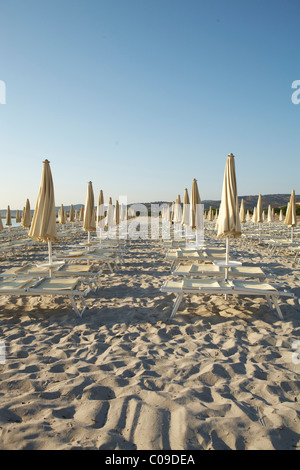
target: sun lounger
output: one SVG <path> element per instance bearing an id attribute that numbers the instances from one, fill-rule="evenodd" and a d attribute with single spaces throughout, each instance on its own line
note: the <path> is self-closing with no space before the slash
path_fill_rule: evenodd
<path id="1" fill-rule="evenodd" d="M 14 267 L 4 271 L 0 274 L 0 278 L 31 278 L 37 279 L 45 277 L 57 278 L 62 277 L 79 277 L 82 283 L 87 283 L 95 292 L 97 288 L 97 282 L 102 272 L 101 268 L 98 266 L 86 264 L 65 263 L 63 264 L 57 265 L 50 268 L 46 265 L 42 266 L 25 265 L 20 267 Z"/>
<path id="2" fill-rule="evenodd" d="M 201 279 L 186 279 L 186 278 L 180 281 L 168 280 L 162 285 L 161 292 L 173 293 L 177 295 L 172 312 L 170 316 L 170 319 L 174 317 L 179 307 L 184 295 L 193 294 L 216 294 L 252 296 L 261 297 L 265 297 L 271 309 L 274 310 L 271 301 L 273 301 L 274 307 L 280 319 L 283 320 L 283 316 L 278 303 L 278 298 L 281 296 L 291 297 L 298 301 L 294 294 L 285 292 L 278 291 L 275 287 L 270 284 L 246 280 L 231 280 Z"/>
<path id="3" fill-rule="evenodd" d="M 199 277 L 204 276 L 208 277 L 223 278 L 224 280 L 225 272 L 225 267 L 219 266 L 212 264 L 189 264 L 185 265 L 179 265 L 171 274 L 180 276 L 189 277 Z M 261 268 L 257 267 L 247 266 L 233 266 L 228 268 L 227 277 L 232 279 L 245 278 L 255 278 L 261 280 L 261 281 L 266 279 L 266 275 Z"/>
<path id="4" fill-rule="evenodd" d="M 76 260 L 103 265 L 105 265 L 109 268 L 112 273 L 113 271 L 113 265 L 118 271 L 117 260 L 112 253 L 106 254 L 98 253 L 93 251 L 89 252 L 85 250 L 71 250 L 67 251 L 63 251 L 52 256 L 54 260 L 62 260 L 67 261 Z"/>
<path id="5" fill-rule="evenodd" d="M 220 260 L 225 260 L 226 253 L 224 249 L 206 249 L 201 250 L 186 250 L 188 249 L 169 250 L 164 257 L 168 260 L 172 261 L 171 268 L 171 272 L 179 264 L 185 262 L 206 262 Z"/>
<path id="6" fill-rule="evenodd" d="M 19 279 L 13 278 L 11 279 L 4 279 L 0 280 L 0 295 L 9 296 L 59 296 L 68 297 L 76 314 L 81 317 L 87 307 L 84 297 L 91 291 L 89 287 L 84 290 L 79 290 L 81 282 L 79 278 L 43 278 L 39 280 L 33 279 Z M 75 299 L 78 296 L 83 306 L 80 311 L 77 305 Z"/>

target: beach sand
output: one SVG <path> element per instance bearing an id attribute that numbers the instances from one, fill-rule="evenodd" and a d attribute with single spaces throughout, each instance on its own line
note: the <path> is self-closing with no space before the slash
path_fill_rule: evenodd
<path id="1" fill-rule="evenodd" d="M 91 293 L 87 298 L 88 309 L 81 318 L 77 317 L 66 299 L 58 298 L 0 297 L 0 340 L 6 345 L 6 363 L 0 366 L 0 449 L 51 449 L 150 450 L 247 449 L 300 449 L 299 403 L 300 399 L 300 366 L 293 343 L 300 340 L 300 313 L 293 300 L 281 300 L 280 304 L 285 320 L 281 321 L 270 310 L 265 300 L 210 295 L 186 297 L 179 311 L 171 322 L 167 322 L 175 296 L 160 292 L 160 288 L 169 275 L 170 263 L 165 260 L 161 242 L 154 240 L 131 241 L 125 261 L 118 272 L 104 271 L 97 294 Z M 245 264 L 259 265 L 268 273 L 274 274 L 284 287 L 300 296 L 300 264 L 294 266 L 292 256 L 273 257 L 263 246 L 252 246 L 242 251 L 238 241 L 232 249 L 237 249 Z M 1 268 L 24 263 L 27 259 L 34 260 L 36 256 L 34 249 L 30 255 L 20 253 L 11 260 L 2 259 Z"/>

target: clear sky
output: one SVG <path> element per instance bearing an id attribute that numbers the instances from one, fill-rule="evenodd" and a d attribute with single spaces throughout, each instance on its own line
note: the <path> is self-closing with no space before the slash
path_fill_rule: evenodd
<path id="1" fill-rule="evenodd" d="M 190 190 L 193 178 L 197 178 L 201 199 L 220 199 L 227 154 L 231 152 L 236 156 L 236 170 L 239 195 L 300 192 L 300 106 L 292 103 L 292 82 L 300 79 L 299 45 L 300 41 L 300 0 L 0 0 L 0 79 L 6 86 L 6 104 L 0 104 L 0 208 L 23 208 L 27 197 L 35 205 L 40 182 L 43 159 L 50 160 L 54 182 L 56 205 L 84 203 L 88 181 L 92 180 L 96 199 L 101 188 L 106 200 L 127 194 L 129 202 L 146 202 L 160 200 L 174 200 L 186 187 Z"/>

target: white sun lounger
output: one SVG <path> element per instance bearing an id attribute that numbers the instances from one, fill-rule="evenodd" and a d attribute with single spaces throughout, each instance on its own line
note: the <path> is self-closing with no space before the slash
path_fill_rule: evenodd
<path id="1" fill-rule="evenodd" d="M 57 279 L 53 278 L 44 278 L 39 280 L 33 279 L 6 279 L 0 280 L 0 295 L 9 296 L 59 296 L 68 297 L 76 314 L 81 317 L 87 307 L 84 297 L 90 292 L 90 288 L 83 290 L 79 290 L 80 284 L 80 278 L 61 278 Z M 78 308 L 75 299 L 78 296 L 84 306 L 80 309 Z"/>
<path id="2" fill-rule="evenodd" d="M 171 272 L 178 265 L 185 262 L 204 262 L 215 261 L 219 260 L 225 261 L 226 252 L 223 248 L 219 249 L 215 248 L 215 249 L 191 250 L 184 249 L 170 250 L 166 253 L 165 258 L 168 260 L 172 261 L 171 268 Z"/>
<path id="3" fill-rule="evenodd" d="M 115 266 L 116 270 L 118 270 L 117 261 L 113 254 L 101 254 L 93 252 L 94 251 L 89 252 L 85 250 L 70 250 L 72 251 L 67 251 L 55 254 L 53 257 L 54 260 L 60 260 L 69 261 L 78 259 L 80 261 L 85 261 L 90 263 L 94 263 L 107 266 L 112 273 L 113 271 L 112 266 Z"/>
<path id="4" fill-rule="evenodd" d="M 224 278 L 225 274 L 225 269 L 224 267 L 212 264 L 188 264 L 186 265 L 180 265 L 171 273 L 174 275 L 188 277 L 200 277 L 202 276 L 218 278 Z M 232 279 L 245 278 L 253 278 L 258 279 L 262 281 L 266 279 L 266 275 L 260 267 L 246 266 L 231 266 L 228 269 L 227 277 Z"/>
<path id="5" fill-rule="evenodd" d="M 4 271 L 0 274 L 0 278 L 26 278 L 37 279 L 45 277 L 57 278 L 62 277 L 79 277 L 82 283 L 87 283 L 95 292 L 97 288 L 97 282 L 103 270 L 98 266 L 85 264 L 65 263 L 64 264 L 56 265 L 50 268 L 46 265 L 42 266 L 35 266 L 27 264 L 20 267 L 14 267 Z"/>
<path id="6" fill-rule="evenodd" d="M 275 287 L 270 284 L 246 280 L 231 280 L 201 279 L 186 279 L 186 278 L 180 281 L 167 280 L 163 285 L 161 289 L 162 292 L 173 293 L 177 294 L 173 309 L 169 319 L 174 317 L 179 307 L 184 295 L 193 294 L 216 294 L 252 296 L 261 297 L 265 297 L 271 309 L 274 310 L 271 301 L 272 299 L 276 311 L 280 319 L 283 320 L 283 316 L 278 303 L 278 297 L 283 296 L 293 298 L 298 301 L 294 294 L 285 292 L 278 291 Z"/>

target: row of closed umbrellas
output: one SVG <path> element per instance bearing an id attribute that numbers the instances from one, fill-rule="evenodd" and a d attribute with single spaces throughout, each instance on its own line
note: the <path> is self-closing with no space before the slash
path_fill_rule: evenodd
<path id="1" fill-rule="evenodd" d="M 31 224 L 31 219 L 30 204 L 29 199 L 27 199 L 26 204 L 24 208 L 21 217 L 20 211 L 16 211 L 16 223 L 21 223 L 24 228 L 29 228 Z M 9 205 L 7 209 L 6 216 L 5 225 L 9 227 L 12 226 L 12 222 L 10 206 Z M 0 231 L 3 230 L 3 225 L 1 217 L 0 218 Z"/>
<path id="2" fill-rule="evenodd" d="M 52 264 L 52 243 L 58 240 L 56 221 L 56 214 L 53 182 L 49 160 L 44 160 L 43 165 L 42 176 L 36 205 L 29 232 L 29 236 L 37 240 L 48 243 L 49 253 L 49 264 Z M 232 153 L 227 156 L 224 175 L 221 201 L 217 225 L 217 237 L 226 237 L 226 260 L 228 263 L 229 255 L 229 237 L 238 237 L 241 235 L 240 212 L 239 208 L 234 155 Z M 96 220 L 99 227 L 103 229 L 105 216 L 104 211 L 103 191 L 100 191 L 96 217 L 95 216 L 94 192 L 93 191 L 92 182 L 88 183 L 84 214 L 83 227 L 89 233 L 96 230 Z M 197 214 L 201 201 L 196 179 L 192 182 L 191 197 L 190 227 L 197 232 Z M 296 217 L 295 192 L 293 189 L 287 211 L 285 224 L 293 227 L 297 224 Z M 119 207 L 116 203 L 116 217 L 119 217 Z M 258 212 L 260 211 L 261 199 L 258 202 Z M 107 213 L 107 221 L 111 218 L 111 214 Z M 110 198 L 108 209 L 112 206 Z M 187 190 L 185 196 L 188 197 Z M 187 217 L 184 213 L 182 217 Z"/>

